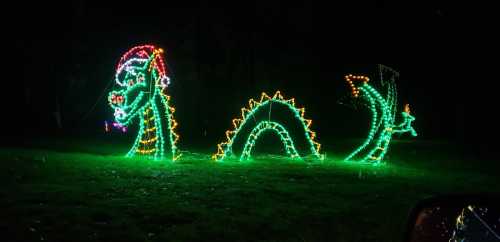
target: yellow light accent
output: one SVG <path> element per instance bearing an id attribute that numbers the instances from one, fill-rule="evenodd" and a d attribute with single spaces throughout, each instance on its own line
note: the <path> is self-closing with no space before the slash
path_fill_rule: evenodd
<path id="1" fill-rule="evenodd" d="M 240 119 L 233 119 L 232 121 L 234 129 L 237 129 L 241 123 L 243 121 Z"/>
<path id="2" fill-rule="evenodd" d="M 411 114 L 410 105 L 409 104 L 405 104 L 404 108 L 404 112 L 409 113 L 407 114 Z"/>
<path id="3" fill-rule="evenodd" d="M 313 131 L 309 130 L 309 133 L 312 140 L 314 140 L 315 136 L 316 138 L 316 133 Z"/>
<path id="4" fill-rule="evenodd" d="M 156 58 L 153 57 L 153 59 L 150 64 L 148 70 L 148 72 L 151 72 L 152 70 L 156 65 Z M 153 54 L 156 54 L 156 50 L 155 53 Z"/>
<path id="5" fill-rule="evenodd" d="M 151 132 L 157 129 L 156 128 L 154 125 L 152 128 L 145 129 L 146 132 Z"/>
<path id="6" fill-rule="evenodd" d="M 159 139 L 155 136 L 156 137 L 146 140 L 141 140 L 140 142 L 143 144 L 148 144 L 154 142 L 158 140 Z"/>
<path id="7" fill-rule="evenodd" d="M 137 153 L 138 152 L 142 154 L 149 154 L 155 151 L 157 149 L 153 148 L 148 150 L 137 149 Z"/>
<path id="8" fill-rule="evenodd" d="M 309 128 L 311 126 L 312 122 L 312 120 L 310 119 L 304 119 L 305 123 L 306 123 L 306 127 Z"/>
<path id="9" fill-rule="evenodd" d="M 264 92 L 262 92 L 261 97 L 259 103 L 261 103 L 266 100 L 270 100 L 272 98 L 270 97 Z"/>
<path id="10" fill-rule="evenodd" d="M 224 155 L 224 148 L 223 150 L 222 145 L 225 143 L 220 143 L 222 144 L 218 144 L 217 146 L 218 150 L 217 148 L 217 153 L 213 155 L 212 154 L 212 159 L 216 160 L 220 157 L 223 157 Z"/>
<path id="11" fill-rule="evenodd" d="M 304 118 L 305 110 L 305 108 L 302 108 L 298 109 L 298 110 L 300 114 L 301 118 Z"/>
<path id="12" fill-rule="evenodd" d="M 144 118 L 144 123 L 146 123 L 146 124 L 153 120 L 154 120 L 154 116 L 149 117 L 151 118 L 145 119 Z"/>
<path id="13" fill-rule="evenodd" d="M 237 132 L 228 130 L 225 132 L 227 140 L 230 141 L 231 139 L 231 135 Z"/>
<path id="14" fill-rule="evenodd" d="M 173 133 L 174 137 L 175 137 L 173 142 L 175 145 L 178 141 L 180 137 L 177 133 Z"/>
<path id="15" fill-rule="evenodd" d="M 182 155 L 182 153 L 178 153 L 178 154 L 173 156 L 173 160 L 175 161 L 179 159 Z"/>
<path id="16" fill-rule="evenodd" d="M 246 119 L 246 113 L 248 113 L 252 110 L 250 109 L 248 109 L 244 107 L 245 108 L 241 108 L 241 115 L 243 120 Z"/>
<path id="17" fill-rule="evenodd" d="M 177 127 L 178 125 L 178 124 L 173 118 L 172 120 L 171 118 L 172 122 L 171 128 L 173 129 Z"/>
<path id="18" fill-rule="evenodd" d="M 313 144 L 317 147 L 316 148 L 317 153 L 319 153 L 321 148 L 321 144 L 313 140 Z"/>
<path id="19" fill-rule="evenodd" d="M 248 106 L 251 110 L 252 109 L 257 105 L 261 103 L 256 102 L 254 99 L 250 99 L 248 102 Z"/>
<path id="20" fill-rule="evenodd" d="M 282 96 L 280 91 L 279 90 L 277 91 L 276 92 L 273 96 L 272 99 L 276 99 L 283 100 L 283 96 Z"/>

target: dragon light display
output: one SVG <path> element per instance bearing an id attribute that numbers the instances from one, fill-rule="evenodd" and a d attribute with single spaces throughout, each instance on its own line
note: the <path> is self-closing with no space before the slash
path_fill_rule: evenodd
<path id="1" fill-rule="evenodd" d="M 129 125 L 138 122 L 138 133 L 132 146 L 125 156 L 143 155 L 161 159 L 167 158 L 175 161 L 180 156 L 176 145 L 179 138 L 175 131 L 178 124 L 175 120 L 173 114 L 175 110 L 171 105 L 171 99 L 166 93 L 170 80 L 167 74 L 163 50 L 152 45 L 143 45 L 132 48 L 122 56 L 116 68 L 114 89 L 108 95 L 109 104 L 114 111 L 114 118 L 113 127 L 119 127 L 124 133 Z M 236 158 L 241 161 L 251 159 L 251 155 L 257 142 L 264 132 L 271 132 L 279 137 L 286 153 L 290 158 L 300 160 L 307 156 L 320 160 L 324 159 L 324 154 L 320 154 L 320 145 L 316 140 L 316 133 L 311 130 L 312 120 L 305 118 L 305 109 L 296 107 L 294 98 L 287 99 L 278 91 L 271 96 L 263 92 L 259 100 L 250 99 L 247 106 L 241 109 L 241 116 L 232 120 L 233 128 L 225 132 L 225 141 L 217 145 L 217 152 L 212 155 L 212 159 L 220 161 L 230 158 Z M 383 97 L 375 88 L 368 84 L 369 78 L 362 76 L 347 75 L 345 78 L 351 89 L 351 93 L 354 98 L 362 98 L 368 106 L 372 115 L 368 136 L 362 144 L 347 156 L 346 161 L 353 160 L 378 164 L 382 161 L 387 152 L 393 134 L 400 133 L 409 133 L 414 136 L 418 135 L 411 124 L 416 119 L 411 115 L 409 105 L 405 106 L 402 116 L 403 120 L 399 124 L 395 124 L 397 109 L 397 94 L 394 80 L 382 84 L 387 86 L 387 96 Z M 271 111 L 276 109 L 281 110 L 280 115 L 272 115 Z M 109 131 L 110 125 L 106 122 L 105 130 Z M 300 146 L 296 146 L 297 140 L 303 141 Z"/>
<path id="2" fill-rule="evenodd" d="M 165 65 L 164 60 L 163 50 L 152 45 L 144 45 L 132 48 L 122 56 L 116 69 L 115 80 L 115 90 L 111 91 L 108 96 L 109 105 L 114 109 L 114 113 L 115 121 L 120 125 L 125 127 L 137 120 L 139 128 L 138 134 L 132 147 L 127 154 L 127 156 L 133 156 L 137 154 L 152 156 L 156 159 L 161 159 L 167 157 L 167 153 L 172 160 L 176 160 L 179 156 L 176 145 L 179 137 L 175 132 L 177 124 L 173 116 L 175 110 L 170 104 L 170 98 L 166 93 L 167 86 L 169 85 L 169 79 Z"/>

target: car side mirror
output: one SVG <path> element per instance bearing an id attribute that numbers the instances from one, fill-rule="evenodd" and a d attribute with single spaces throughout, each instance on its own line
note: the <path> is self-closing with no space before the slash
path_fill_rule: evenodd
<path id="1" fill-rule="evenodd" d="M 444 196 L 423 200 L 412 210 L 409 219 L 405 241 L 410 242 L 500 242 L 500 197 L 497 195 L 457 195 L 455 196 Z"/>

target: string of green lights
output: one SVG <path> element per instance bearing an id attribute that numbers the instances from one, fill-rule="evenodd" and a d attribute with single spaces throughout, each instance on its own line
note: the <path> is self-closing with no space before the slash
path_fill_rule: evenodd
<path id="1" fill-rule="evenodd" d="M 363 143 L 345 158 L 346 161 L 356 160 L 363 162 L 373 162 L 378 165 L 382 161 L 388 150 L 390 142 L 394 133 L 403 133 L 410 132 L 411 136 L 416 136 L 417 134 L 411 125 L 415 118 L 410 113 L 409 104 L 406 105 L 403 113 L 402 111 L 403 120 L 401 124 L 397 125 L 394 124 L 395 120 L 396 91 L 394 84 L 390 85 L 387 98 L 389 99 L 389 103 L 384 99 L 380 93 L 368 84 L 369 78 L 361 76 L 346 75 L 346 80 L 350 86 L 353 97 L 358 98 L 361 92 L 363 98 L 368 101 L 372 117 L 368 136 Z"/>
<path id="2" fill-rule="evenodd" d="M 295 147 L 294 143 L 287 130 L 280 124 L 276 122 L 268 121 L 261 121 L 251 132 L 246 142 L 241 156 L 240 161 L 247 160 L 251 157 L 251 153 L 255 143 L 258 139 L 261 134 L 267 131 L 273 131 L 277 133 L 279 137 L 285 148 L 287 155 L 294 159 L 301 158 L 297 151 Z"/>

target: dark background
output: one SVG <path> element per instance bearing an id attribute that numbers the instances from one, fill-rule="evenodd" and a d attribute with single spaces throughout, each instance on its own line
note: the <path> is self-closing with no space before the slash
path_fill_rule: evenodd
<path id="1" fill-rule="evenodd" d="M 495 62 L 487 59 L 493 52 L 485 46 L 491 39 L 485 16 L 465 7 L 461 8 L 436 1 L 407 4 L 385 1 L 358 2 L 347 5 L 312 2 L 250 2 L 227 4 L 162 2 L 107 3 L 83 1 L 64 3 L 14 3 L 3 18 L 7 62 L 13 66 L 4 69 L 3 101 L 4 143 L 23 143 L 33 138 L 76 136 L 96 137 L 103 134 L 103 120 L 112 118 L 112 111 L 106 103 L 107 86 L 113 77 L 116 64 L 122 54 L 135 45 L 150 43 L 165 49 L 172 84 L 169 89 L 180 125 L 181 148 L 211 148 L 224 137 L 224 131 L 231 126 L 231 121 L 250 97 L 259 97 L 261 91 L 272 93 L 279 88 L 287 97 L 296 97 L 297 103 L 306 107 L 306 115 L 314 120 L 313 127 L 327 148 L 330 140 L 364 136 L 367 131 L 366 112 L 358 112 L 336 102 L 349 92 L 342 76 L 349 73 L 369 75 L 374 81 L 378 80 L 377 65 L 359 63 L 381 62 L 400 71 L 401 77 L 398 83 L 400 104 L 409 102 L 416 117 L 415 126 L 421 140 L 449 140 L 464 145 L 477 154 L 491 153 L 496 135 L 496 117 Z M 59 109 L 62 114 L 62 129 L 56 126 L 53 112 Z"/>

